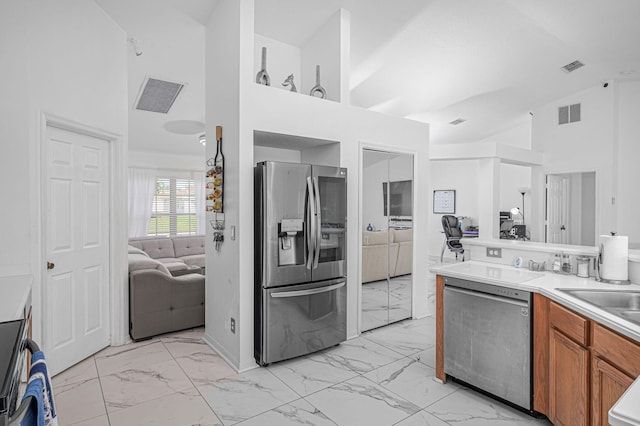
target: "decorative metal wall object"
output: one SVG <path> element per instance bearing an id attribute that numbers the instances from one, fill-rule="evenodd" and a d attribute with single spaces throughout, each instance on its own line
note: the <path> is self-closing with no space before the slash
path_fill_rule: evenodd
<path id="1" fill-rule="evenodd" d="M 311 96 L 318 97 L 322 99 L 326 99 L 326 93 L 325 89 L 321 86 L 320 81 L 320 66 L 316 64 L 316 85 L 311 89 L 310 94 Z M 317 93 L 321 94 L 319 95 L 321 96 L 316 96 Z"/>
<path id="2" fill-rule="evenodd" d="M 267 72 L 266 67 L 266 59 L 267 51 L 266 47 L 262 47 L 261 70 L 257 73 L 256 78 L 256 83 L 268 86 L 270 86 L 270 78 Z"/>
<path id="3" fill-rule="evenodd" d="M 285 79 L 285 81 L 281 84 L 286 87 L 290 86 L 290 91 L 293 92 L 297 92 L 297 89 L 294 83 L 294 76 L 295 75 L 291 74 Z"/>
<path id="4" fill-rule="evenodd" d="M 224 197 L 224 156 L 222 152 L 222 126 L 216 126 L 216 136 L 217 146 L 215 158 L 211 158 L 206 162 L 209 167 L 207 174 L 207 181 L 206 185 L 207 211 L 222 213 L 224 212 L 224 205 L 223 201 Z"/>
<path id="5" fill-rule="evenodd" d="M 224 156 L 222 152 L 222 126 L 216 126 L 216 140 L 217 144 L 215 157 L 207 159 L 208 168 L 206 178 L 205 190 L 206 194 L 206 211 L 214 213 L 214 220 L 209 220 L 214 230 L 213 234 L 216 251 L 220 251 L 224 238 L 223 230 L 225 229 L 224 212 Z"/>

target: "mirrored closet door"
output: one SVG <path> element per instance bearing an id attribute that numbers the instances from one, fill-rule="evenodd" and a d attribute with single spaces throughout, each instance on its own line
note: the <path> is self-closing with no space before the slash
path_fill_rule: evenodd
<path id="1" fill-rule="evenodd" d="M 412 248 L 413 184 L 413 155 L 370 150 L 363 150 L 362 261 L 361 281 L 362 291 L 361 304 L 362 314 L 361 332 L 376 328 L 411 317 L 411 309 L 413 252 Z"/>

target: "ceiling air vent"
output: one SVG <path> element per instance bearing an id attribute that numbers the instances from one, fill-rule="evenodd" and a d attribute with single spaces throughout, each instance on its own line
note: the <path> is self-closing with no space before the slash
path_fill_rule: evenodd
<path id="1" fill-rule="evenodd" d="M 466 119 L 461 118 L 457 118 L 449 123 L 449 124 L 454 125 L 458 125 L 466 121 Z"/>
<path id="2" fill-rule="evenodd" d="M 561 68 L 564 72 L 569 73 L 570 73 L 584 66 L 584 63 L 583 63 L 578 60 L 576 60 L 566 65 Z"/>
<path id="3" fill-rule="evenodd" d="M 135 105 L 135 109 L 167 114 L 184 87 L 184 84 L 146 77 L 143 83 Z"/>
<path id="4" fill-rule="evenodd" d="M 558 112 L 559 112 L 558 117 L 558 124 L 560 125 L 570 123 L 579 122 L 581 119 L 581 104 L 577 103 L 579 104 L 574 104 L 566 106 L 559 107 Z"/>

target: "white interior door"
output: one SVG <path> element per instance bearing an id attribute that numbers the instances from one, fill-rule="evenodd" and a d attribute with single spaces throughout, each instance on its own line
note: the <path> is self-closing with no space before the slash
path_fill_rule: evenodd
<path id="1" fill-rule="evenodd" d="M 547 175 L 546 219 L 546 243 L 568 244 L 568 238 L 567 223 L 568 219 L 568 209 L 569 183 L 567 177 L 560 175 Z"/>
<path id="2" fill-rule="evenodd" d="M 47 126 L 44 153 L 45 166 L 44 189 L 44 222 L 45 258 L 48 262 L 43 287 L 43 343 L 51 373 L 56 374 L 107 346 L 110 338 L 109 317 L 109 151 L 107 141 L 67 130 Z"/>

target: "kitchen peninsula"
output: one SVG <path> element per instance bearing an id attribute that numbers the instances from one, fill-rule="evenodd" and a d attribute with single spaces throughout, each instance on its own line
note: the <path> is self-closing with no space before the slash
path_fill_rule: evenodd
<path id="1" fill-rule="evenodd" d="M 532 293 L 532 309 L 533 323 L 531 340 L 532 390 L 533 410 L 546 415 L 554 424 L 565 424 L 569 418 L 572 424 L 608 424 L 625 426 L 640 424 L 640 407 L 628 401 L 640 392 L 640 379 L 630 386 L 640 374 L 640 324 L 614 314 L 563 291 L 567 289 L 640 292 L 640 285 L 613 285 L 596 282 L 593 278 L 579 278 L 574 275 L 564 275 L 547 272 L 531 272 L 524 268 L 478 261 L 470 261 L 461 263 L 440 265 L 431 269 L 437 274 L 436 289 L 436 378 L 446 381 L 444 342 L 445 338 L 444 315 L 447 308 L 444 298 L 445 279 L 455 279 L 487 284 L 500 288 Z"/>

